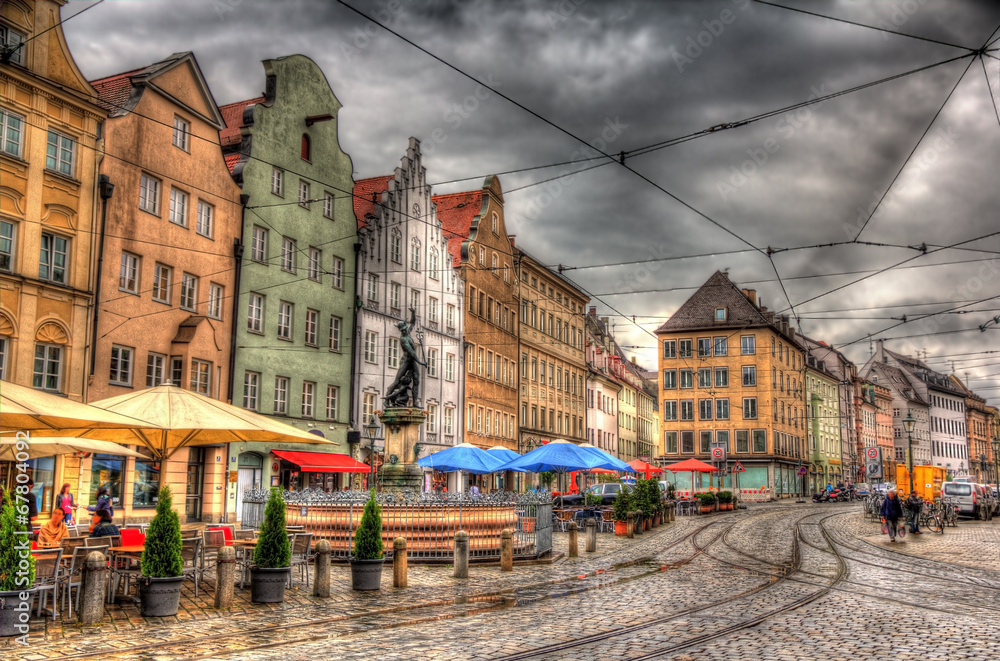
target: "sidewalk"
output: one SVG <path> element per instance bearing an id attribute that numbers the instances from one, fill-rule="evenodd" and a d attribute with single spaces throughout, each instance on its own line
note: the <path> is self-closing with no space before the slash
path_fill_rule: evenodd
<path id="1" fill-rule="evenodd" d="M 989 522 L 961 519 L 957 527 L 945 527 L 943 535 L 927 531 L 920 535 L 909 534 L 895 543 L 890 543 L 888 537 L 880 534 L 864 537 L 865 541 L 897 552 L 939 561 L 993 571 L 1000 573 L 1000 519 Z"/>
<path id="2" fill-rule="evenodd" d="M 395 626 L 394 622 L 438 619 L 454 616 L 453 610 L 502 608 L 520 600 L 536 600 L 554 592 L 561 594 L 598 588 L 651 569 L 646 562 L 666 545 L 716 517 L 690 517 L 630 539 L 599 533 L 597 553 L 587 554 L 584 550 L 584 534 L 579 539 L 580 558 L 567 558 L 568 534 L 553 533 L 553 551 L 564 555 L 552 564 L 516 565 L 513 572 L 501 572 L 498 564 L 470 566 L 470 579 L 453 579 L 451 565 L 409 565 L 409 588 L 393 589 L 391 563 L 386 563 L 381 591 L 372 594 L 350 590 L 350 568 L 342 564 L 333 564 L 330 599 L 315 598 L 294 572 L 295 588 L 287 591 L 285 603 L 270 605 L 249 603 L 249 589 L 237 589 L 231 612 L 214 610 L 214 573 L 209 571 L 195 598 L 192 582 L 185 582 L 179 615 L 168 618 L 143 618 L 134 604 L 108 605 L 101 625 L 84 629 L 71 620 L 32 619 L 28 649 L 12 643 L 12 638 L 0 643 L 4 659 L 46 659 L 93 656 L 105 658 L 136 654 L 157 656 L 156 647 L 181 644 L 210 630 L 213 637 L 250 635 L 267 626 L 290 628 L 322 621 L 326 627 Z"/>

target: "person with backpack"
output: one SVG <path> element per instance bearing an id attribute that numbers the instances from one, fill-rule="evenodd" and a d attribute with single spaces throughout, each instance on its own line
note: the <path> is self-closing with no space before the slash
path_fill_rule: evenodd
<path id="1" fill-rule="evenodd" d="M 880 512 L 883 521 L 886 525 L 888 534 L 890 538 L 890 542 L 895 543 L 899 519 L 903 516 L 902 506 L 895 490 L 889 490 Z"/>
<path id="2" fill-rule="evenodd" d="M 922 534 L 919 528 L 919 521 L 920 515 L 923 505 L 923 499 L 913 490 L 905 502 L 905 504 L 909 512 L 910 522 L 909 532 L 915 534 Z"/>

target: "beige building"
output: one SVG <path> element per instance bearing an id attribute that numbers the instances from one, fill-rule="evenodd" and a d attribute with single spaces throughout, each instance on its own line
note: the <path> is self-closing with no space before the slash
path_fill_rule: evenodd
<path id="1" fill-rule="evenodd" d="M 519 397 L 519 452 L 523 453 L 545 442 L 560 438 L 580 443 L 586 440 L 586 413 L 584 398 L 587 368 L 584 355 L 584 314 L 589 298 L 568 279 L 546 267 L 527 253 L 515 247 L 516 271 L 519 277 L 520 318 L 519 331 L 520 362 Z"/>

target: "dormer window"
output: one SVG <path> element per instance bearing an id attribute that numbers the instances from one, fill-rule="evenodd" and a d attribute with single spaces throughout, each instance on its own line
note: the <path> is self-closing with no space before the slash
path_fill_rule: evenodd
<path id="1" fill-rule="evenodd" d="M 725 322 L 727 319 L 727 309 L 723 307 L 715 308 L 715 322 Z"/>

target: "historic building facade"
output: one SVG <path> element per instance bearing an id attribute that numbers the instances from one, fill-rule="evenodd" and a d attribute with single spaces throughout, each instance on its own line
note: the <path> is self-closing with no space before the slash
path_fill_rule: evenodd
<path id="1" fill-rule="evenodd" d="M 98 136 L 105 113 L 97 103 L 97 95 L 75 64 L 60 25 L 60 9 L 66 2 L 55 0 L 13 0 L 0 5 L 0 22 L 7 51 L 0 73 L 0 332 L 0 379 L 85 401 L 92 327 L 90 322 L 94 301 L 94 259 L 99 203 L 97 168 L 103 146 Z M 29 460 L 29 474 L 34 480 L 41 520 L 46 520 L 53 505 L 53 494 L 67 480 L 76 494 L 90 474 L 80 475 L 80 458 L 69 455 Z M 0 473 L 0 484 L 9 479 Z"/>
<path id="2" fill-rule="evenodd" d="M 892 398 L 891 390 L 886 386 L 871 381 L 870 385 L 874 396 L 876 412 L 876 444 L 882 451 L 883 473 L 890 480 L 894 480 L 896 475 L 896 468 L 897 464 L 894 450 L 895 442 L 893 437 Z"/>
<path id="3" fill-rule="evenodd" d="M 498 445 L 518 451 L 518 326 L 517 315 L 519 296 L 511 239 L 505 222 L 503 193 L 499 177 L 486 177 L 481 190 L 434 196 L 434 200 L 448 241 L 448 258 L 457 270 L 465 287 L 465 305 L 460 307 L 458 314 L 463 320 L 465 395 L 464 399 L 465 423 L 464 441 L 485 449 Z"/>
<path id="4" fill-rule="evenodd" d="M 306 56 L 296 55 L 264 61 L 265 96 L 221 107 L 227 125 L 220 135 L 226 160 L 244 196 L 243 237 L 239 247 L 241 269 L 237 272 L 234 316 L 235 334 L 232 403 L 305 430 L 315 431 L 334 443 L 307 448 L 316 452 L 346 454 L 350 411 L 352 334 L 355 296 L 354 273 L 357 225 L 353 211 L 353 169 L 350 157 L 341 150 L 338 137 L 338 112 L 341 106 L 321 69 Z M 230 446 L 228 465 L 241 476 L 229 493 L 229 502 L 238 501 L 244 487 L 258 484 L 302 488 L 312 486 L 337 489 L 345 480 L 343 473 L 300 472 L 296 465 L 268 454 L 273 450 L 307 450 L 301 445 L 248 443 Z"/>
<path id="5" fill-rule="evenodd" d="M 805 460 L 808 464 L 807 483 L 807 493 L 820 491 L 828 483 L 837 483 L 843 474 L 841 462 L 841 417 L 838 381 L 822 360 L 818 360 L 810 351 L 806 357 L 804 377 L 805 393 L 805 405 L 807 420 L 807 450 Z"/>
<path id="6" fill-rule="evenodd" d="M 610 334 L 607 318 L 597 318 L 596 307 L 591 307 L 585 318 L 587 375 L 586 380 L 586 419 L 587 439 L 589 443 L 614 456 L 619 457 L 618 424 L 618 401 L 622 385 L 613 375 L 610 365 L 610 359 L 614 354 L 614 341 Z"/>
<path id="7" fill-rule="evenodd" d="M 739 476 L 740 488 L 762 489 L 773 498 L 785 497 L 801 491 L 798 468 L 805 455 L 806 421 L 803 390 L 804 352 L 786 318 L 778 316 L 759 303 L 754 290 L 741 290 L 724 273 L 716 271 L 656 332 L 659 342 L 660 392 L 664 442 L 663 461 L 670 462 L 693 456 L 708 462 L 713 441 L 729 448 L 729 459 L 738 459 L 747 471 Z M 690 477 L 677 476 L 680 486 L 690 488 Z"/>
<path id="8" fill-rule="evenodd" d="M 957 376 L 951 375 L 950 380 L 965 393 L 966 426 L 968 441 L 969 471 L 979 483 L 992 483 L 996 481 L 991 443 L 990 424 L 991 412 L 987 406 L 985 399 L 971 391 Z"/>
<path id="9" fill-rule="evenodd" d="M 360 304 L 356 328 L 353 334 L 356 391 L 351 418 L 360 426 L 367 424 L 375 412 L 381 410 L 388 386 L 394 381 L 402 358 L 399 323 L 416 315 L 414 335 L 421 357 L 428 365 L 420 369 L 422 378 L 417 395 L 428 420 L 420 427 L 422 456 L 461 442 L 463 391 L 462 341 L 463 323 L 463 285 L 448 253 L 448 246 L 426 177 L 426 168 L 422 165 L 419 141 L 411 137 L 405 155 L 392 175 L 359 180 L 355 186 L 354 209 L 357 223 L 359 247 L 355 293 Z"/>
<path id="10" fill-rule="evenodd" d="M 219 132 L 226 125 L 192 53 L 180 53 L 140 70 L 92 81 L 108 114 L 103 133 L 108 155 L 101 161 L 102 191 L 114 185 L 113 195 L 104 200 L 96 289 L 94 362 L 90 366 L 89 402 L 120 395 L 168 382 L 216 399 L 228 399 L 236 264 L 234 246 L 241 236 L 242 216 L 239 187 L 233 182 L 219 147 Z M 175 505 L 187 521 L 218 520 L 224 509 L 223 481 L 226 465 L 216 461 L 212 450 L 180 448 L 167 461 L 140 445 L 146 460 L 112 456 L 95 458 L 94 485 L 100 471 L 123 474 L 127 479 L 124 491 L 119 480 L 111 483 L 112 496 L 127 518 L 152 518 L 158 487 L 168 483 L 178 496 Z"/>
<path id="11" fill-rule="evenodd" d="M 523 453 L 547 441 L 560 438 L 575 442 L 584 442 L 586 438 L 585 381 L 587 370 L 584 341 L 584 314 L 589 298 L 572 281 L 547 267 L 520 248 L 514 247 L 519 286 L 520 311 L 519 318 L 520 357 L 519 402 L 519 452 Z"/>

